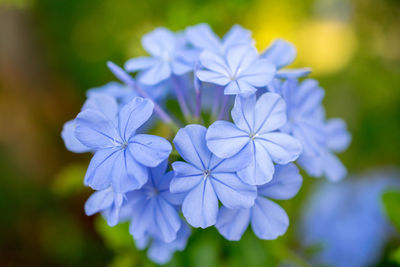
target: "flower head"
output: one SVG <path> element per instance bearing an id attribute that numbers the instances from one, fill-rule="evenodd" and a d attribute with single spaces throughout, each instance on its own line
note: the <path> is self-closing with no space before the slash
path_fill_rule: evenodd
<path id="1" fill-rule="evenodd" d="M 242 159 L 243 161 L 250 156 L 251 160 L 249 165 L 243 169 L 238 171 L 239 177 L 245 182 L 252 185 L 261 185 L 267 183 L 272 179 L 274 171 L 274 162 L 278 164 L 286 164 L 297 159 L 302 151 L 302 147 L 299 141 L 290 135 L 278 131 L 286 122 L 286 105 L 283 99 L 279 95 L 272 93 L 264 93 L 256 102 L 256 96 L 253 95 L 247 98 L 237 97 L 232 113 L 233 123 L 225 121 L 218 121 L 212 124 L 208 129 L 206 138 L 208 148 L 217 156 L 223 158 L 228 158 L 234 156 Z"/>
<path id="2" fill-rule="evenodd" d="M 282 200 L 289 199 L 296 195 L 302 184 L 302 179 L 297 168 L 293 163 L 286 165 L 278 165 L 273 178 L 270 182 L 262 186 L 258 186 L 258 196 L 253 207 L 245 209 L 229 209 L 223 206 L 220 210 L 216 226 L 219 232 L 228 240 L 239 240 L 247 228 L 250 223 L 253 231 L 259 238 L 268 240 L 275 239 L 286 232 L 289 222 L 286 212 L 278 205 L 267 198 Z"/>
<path id="3" fill-rule="evenodd" d="M 256 87 L 261 87 L 265 86 L 271 81 L 275 74 L 275 67 L 266 60 L 259 58 L 257 51 L 252 45 L 237 45 L 229 48 L 223 56 L 210 51 L 205 51 L 200 54 L 200 62 L 206 69 L 197 71 L 197 76 L 201 81 L 213 83 L 225 87 L 224 93 L 227 95 L 248 95 L 257 91 Z"/>
<path id="4" fill-rule="evenodd" d="M 222 205 L 232 209 L 250 207 L 254 204 L 254 200 L 256 196 L 256 187 L 243 183 L 239 178 L 235 172 L 241 168 L 243 160 L 238 161 L 238 158 L 222 159 L 213 155 L 207 147 L 205 138 L 206 134 L 206 128 L 199 125 L 189 125 L 179 131 L 174 140 L 174 144 L 180 155 L 186 162 L 177 161 L 172 164 L 175 174 L 175 176 L 171 183 L 171 193 L 186 193 L 182 206 L 183 214 L 191 226 L 205 228 L 215 224 L 218 212 L 218 201 L 221 201 Z"/>

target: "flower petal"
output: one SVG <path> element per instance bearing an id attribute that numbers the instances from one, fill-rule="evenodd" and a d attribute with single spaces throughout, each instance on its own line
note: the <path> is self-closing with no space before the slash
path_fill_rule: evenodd
<path id="1" fill-rule="evenodd" d="M 283 235 L 286 231 L 289 225 L 289 219 L 285 211 L 277 204 L 267 199 L 260 197 L 258 197 L 255 202 L 253 209 L 252 207 L 251 225 L 255 235 L 262 239 L 267 240 L 271 240 L 275 239 L 279 236 Z"/>
<path id="2" fill-rule="evenodd" d="M 345 150 L 349 145 L 351 140 L 351 136 L 349 132 L 348 132 L 346 128 L 346 124 L 343 119 L 335 118 L 333 119 L 328 120 L 325 126 L 325 130 L 327 135 L 327 148 L 335 152 L 341 152 Z"/>
<path id="3" fill-rule="evenodd" d="M 198 227 L 205 228 L 214 225 L 216 222 L 218 211 L 218 200 L 211 183 L 209 179 L 205 179 L 191 191 L 188 194 L 184 200 L 182 207 L 182 211 L 184 216 L 190 225 L 194 227 Z"/>
<path id="4" fill-rule="evenodd" d="M 228 240 L 232 241 L 236 241 L 240 240 L 243 234 L 246 230 L 250 222 L 251 209 L 229 209 L 225 207 L 221 207 L 219 211 L 217 220 L 216 227 L 221 235 L 225 237 Z"/>
<path id="5" fill-rule="evenodd" d="M 88 98 L 84 104 L 81 110 L 92 109 L 102 112 L 105 116 L 105 117 L 111 119 L 109 120 L 113 120 L 116 118 L 118 111 L 118 104 L 115 98 L 111 96 L 104 94 L 94 94 Z"/>
<path id="6" fill-rule="evenodd" d="M 139 78 L 140 83 L 142 83 L 146 85 L 155 85 L 165 80 L 171 76 L 172 70 L 170 64 L 166 62 L 162 61 L 158 61 L 158 62 L 154 64 L 151 68 L 147 69 L 140 73 Z"/>
<path id="7" fill-rule="evenodd" d="M 296 49 L 294 45 L 282 39 L 277 39 L 268 47 L 266 51 L 264 51 L 261 55 L 261 57 L 267 60 L 272 63 L 279 69 L 290 64 L 295 60 L 296 54 Z"/>
<path id="8" fill-rule="evenodd" d="M 230 81 L 230 79 L 224 74 L 217 72 L 205 70 L 198 70 L 196 73 L 198 79 L 204 82 L 207 82 L 223 86 L 228 84 Z"/>
<path id="9" fill-rule="evenodd" d="M 229 122 L 225 121 L 216 121 L 208 128 L 206 136 L 207 143 L 207 147 L 216 155 L 221 158 L 226 158 L 231 157 L 241 151 L 246 144 L 248 143 L 250 139 L 247 133 L 239 129 L 233 124 Z"/>
<path id="10" fill-rule="evenodd" d="M 274 199 L 284 200 L 285 199 L 289 199 L 296 195 L 300 189 L 302 184 L 302 178 L 297 167 L 292 163 L 285 165 L 279 165 L 275 166 L 275 172 L 272 180 L 268 183 L 259 187 L 258 188 L 258 194 L 267 197 Z"/>
<path id="11" fill-rule="evenodd" d="M 237 45 L 252 45 L 253 41 L 251 37 L 251 31 L 248 30 L 239 25 L 233 25 L 229 31 L 225 34 L 222 40 L 223 45 L 222 46 L 223 51 L 225 51 L 231 47 Z"/>
<path id="12" fill-rule="evenodd" d="M 119 135 L 113 121 L 105 117 L 104 114 L 99 111 L 91 109 L 87 109 L 79 113 L 75 121 L 76 124 L 75 133 L 76 138 L 84 145 L 94 150 L 113 147 L 120 143 L 121 143 Z"/>
<path id="13" fill-rule="evenodd" d="M 240 151 L 234 156 L 229 158 L 223 159 L 219 158 L 216 156 L 212 157 L 210 162 L 209 169 L 216 172 L 231 172 L 240 170 L 246 167 L 251 163 L 253 154 L 250 143 L 249 143 L 243 147 L 241 151 Z"/>
<path id="14" fill-rule="evenodd" d="M 149 119 L 152 114 L 154 106 L 153 101 L 139 97 L 134 97 L 131 101 L 124 105 L 119 113 L 119 129 L 121 137 L 126 141 L 130 141 L 130 137 L 134 136 L 136 130 L 141 126 Z"/>
<path id="15" fill-rule="evenodd" d="M 76 125 L 75 120 L 70 120 L 65 123 L 62 130 L 61 135 L 65 145 L 68 150 L 75 153 L 83 153 L 91 151 L 92 150 L 88 147 L 84 145 L 77 139 L 75 135 L 75 131 Z"/>
<path id="16" fill-rule="evenodd" d="M 322 159 L 322 161 L 324 173 L 327 179 L 331 181 L 338 181 L 342 179 L 347 175 L 347 171 L 345 166 L 343 164 L 333 153 L 327 151 L 327 152 L 323 154 Z"/>
<path id="17" fill-rule="evenodd" d="M 255 61 L 251 66 L 242 72 L 241 73 L 238 79 L 243 82 L 245 82 L 253 86 L 257 87 L 261 87 L 265 86 L 274 78 L 276 71 L 275 67 L 267 61 L 265 60 L 260 60 L 262 59 Z"/>
<path id="18" fill-rule="evenodd" d="M 215 52 L 219 52 L 220 48 L 220 41 L 218 36 L 214 33 L 209 25 L 205 23 L 201 23 L 194 26 L 187 27 L 185 30 L 185 34 L 188 40 L 194 47 Z"/>
<path id="19" fill-rule="evenodd" d="M 150 55 L 159 57 L 166 53 L 172 53 L 175 48 L 176 38 L 173 32 L 163 27 L 160 27 L 147 34 L 142 37 L 142 44 L 144 48 Z"/>
<path id="20" fill-rule="evenodd" d="M 189 191 L 201 182 L 204 176 L 202 172 L 198 169 L 187 163 L 178 161 L 171 164 L 173 168 L 176 176 L 172 180 L 170 186 L 170 191 L 173 193 L 183 193 Z"/>
<path id="21" fill-rule="evenodd" d="M 258 59 L 258 55 L 257 51 L 255 47 L 251 45 L 235 45 L 237 46 L 233 46 L 227 50 L 226 56 L 226 60 L 228 64 L 231 75 L 232 73 L 235 77 L 239 77 L 241 73 L 247 69 Z"/>
<path id="22" fill-rule="evenodd" d="M 133 236 L 135 240 L 141 240 L 146 237 L 146 233 L 149 227 L 154 224 L 155 220 L 154 215 L 154 209 L 155 201 L 153 200 L 147 201 L 143 198 L 141 198 L 132 209 L 132 217 L 131 223 L 129 229 L 130 234 Z"/>
<path id="23" fill-rule="evenodd" d="M 264 184 L 268 182 L 272 179 L 274 171 L 274 166 L 271 159 L 269 153 L 265 149 L 265 148 L 256 142 L 252 142 L 250 145 L 252 149 L 253 157 L 253 161 L 245 168 L 238 171 L 237 173 L 241 180 L 246 183 L 252 185 L 260 185 Z"/>
<path id="24" fill-rule="evenodd" d="M 237 96 L 235 99 L 235 103 L 231 113 L 232 118 L 237 127 L 248 133 L 249 133 L 253 132 L 254 128 L 256 99 L 256 95 L 254 94 L 252 95 L 247 97 Z"/>
<path id="25" fill-rule="evenodd" d="M 278 129 L 286 123 L 287 117 L 286 113 L 287 111 L 285 102 L 282 97 L 277 94 L 273 93 L 264 93 L 257 101 L 255 108 L 255 133 L 264 133 L 272 131 Z"/>
<path id="26" fill-rule="evenodd" d="M 222 203 L 225 207 L 232 209 L 245 208 L 249 208 L 254 205 L 254 200 L 257 195 L 257 191 L 256 187 L 243 183 L 235 173 L 226 173 L 228 172 L 220 173 L 216 173 L 212 172 L 210 179 L 216 194 L 218 198 Z"/>
<path id="27" fill-rule="evenodd" d="M 295 138 L 287 134 L 278 132 L 271 132 L 260 135 L 256 138 L 256 142 L 263 146 L 267 150 L 273 161 L 279 164 L 286 164 L 295 160 L 299 157 L 302 151 L 302 146 L 300 142 Z"/>
<path id="28" fill-rule="evenodd" d="M 311 73 L 311 68 L 297 68 L 295 69 L 287 69 L 279 70 L 276 74 L 276 78 L 283 79 L 295 79 L 299 78 L 304 77 Z"/>
<path id="29" fill-rule="evenodd" d="M 231 75 L 231 74 L 230 70 L 225 61 L 221 56 L 213 52 L 209 51 L 203 51 L 200 55 L 199 60 L 200 58 L 200 63 L 206 68 L 211 71 L 226 76 L 228 79 Z M 200 76 L 199 79 L 201 79 Z"/>
<path id="30" fill-rule="evenodd" d="M 127 61 L 124 66 L 125 70 L 129 72 L 134 72 L 150 68 L 151 67 L 158 62 L 156 59 L 149 57 L 140 57 L 136 58 L 133 58 Z"/>
<path id="31" fill-rule="evenodd" d="M 157 198 L 155 205 L 155 222 L 159 231 L 158 235 L 161 240 L 165 242 L 170 242 L 176 239 L 177 233 L 181 226 L 181 221 L 176 209 L 172 205 L 161 198 Z"/>
<path id="32" fill-rule="evenodd" d="M 169 154 L 171 153 L 172 147 L 170 143 L 165 139 L 161 137 L 152 135 L 142 134 L 134 136 L 131 142 L 128 146 L 128 148 L 135 159 L 140 163 L 146 166 L 151 167 L 155 167 L 159 165 L 163 161 L 168 158 Z"/>
<path id="33" fill-rule="evenodd" d="M 119 154 L 124 153 L 120 150 L 116 150 L 112 148 L 108 148 L 110 149 L 105 149 L 99 150 L 95 153 L 91 160 L 84 179 L 84 184 L 96 190 L 103 190 L 111 185 L 112 169 L 115 161 Z"/>
<path id="34" fill-rule="evenodd" d="M 255 87 L 240 78 L 236 79 L 238 80 L 232 80 L 226 87 L 224 91 L 224 94 L 227 95 L 241 95 L 247 97 L 256 92 L 257 90 Z"/>
<path id="35" fill-rule="evenodd" d="M 110 208 L 114 200 L 114 196 L 112 191 L 109 187 L 107 189 L 94 192 L 85 203 L 85 211 L 86 215 L 90 216 L 96 213 L 104 210 Z"/>
<path id="36" fill-rule="evenodd" d="M 207 129 L 203 126 L 199 125 L 189 125 L 184 128 L 180 129 L 176 135 L 173 141 L 174 144 L 181 157 L 186 161 L 200 169 L 205 170 L 208 165 L 211 155 L 211 153 L 207 147 L 205 138 Z"/>

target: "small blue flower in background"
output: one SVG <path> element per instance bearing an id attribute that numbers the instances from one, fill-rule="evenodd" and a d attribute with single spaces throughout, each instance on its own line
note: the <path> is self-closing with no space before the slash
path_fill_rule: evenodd
<path id="1" fill-rule="evenodd" d="M 304 208 L 302 221 L 297 233 L 302 243 L 307 246 L 316 245 L 322 245 L 321 250 L 313 256 L 313 265 L 328 265 L 340 267 L 356 267 L 373 266 L 379 258 L 391 232 L 393 231 L 382 209 L 381 197 L 385 189 L 400 187 L 398 170 L 376 170 L 356 177 L 350 177 L 346 180 L 335 183 L 323 183 L 319 185 L 309 198 Z"/>
<path id="2" fill-rule="evenodd" d="M 182 75 L 192 70 L 194 66 L 194 57 L 196 53 L 190 49 L 186 47 L 186 41 L 183 36 L 178 35 L 165 28 L 158 28 L 142 37 L 142 44 L 144 48 L 152 57 L 141 57 L 128 60 L 125 65 L 125 69 L 129 72 L 135 72 L 140 71 L 139 80 L 141 83 L 149 85 L 155 85 L 162 81 L 167 79 L 172 75 Z"/>
<path id="3" fill-rule="evenodd" d="M 130 208 L 131 208 L 131 219 L 130 232 L 136 240 L 140 240 L 149 236 L 150 236 L 164 242 L 169 243 L 176 239 L 177 233 L 181 226 L 181 220 L 178 213 L 178 208 L 181 204 L 183 200 L 183 196 L 179 194 L 172 194 L 169 190 L 170 182 L 174 175 L 172 171 L 165 173 L 168 162 L 164 161 L 158 166 L 150 170 L 150 176 L 148 182 L 138 190 L 133 191 L 128 195 Z"/>
<path id="4" fill-rule="evenodd" d="M 136 97 L 119 111 L 118 117 L 112 119 L 106 116 L 98 110 L 89 108 L 82 111 L 75 120 L 76 124 L 75 134 L 78 140 L 93 151 L 96 151 L 90 163 L 85 178 L 85 184 L 96 190 L 101 190 L 106 188 L 111 185 L 116 192 L 126 192 L 140 187 L 147 182 L 148 176 L 148 172 L 147 167 L 155 167 L 168 157 L 171 151 L 171 146 L 168 141 L 161 137 L 143 134 L 135 134 L 136 129 L 138 128 L 150 118 L 153 110 L 153 105 L 151 101 L 142 98 Z"/>
<path id="5" fill-rule="evenodd" d="M 259 58 L 257 50 L 252 45 L 237 45 L 229 48 L 223 56 L 207 50 L 201 53 L 200 58 L 200 62 L 206 69 L 197 71 L 197 76 L 201 81 L 213 83 L 225 87 L 224 93 L 227 95 L 239 95 L 237 94 L 248 95 L 254 93 L 257 91 L 256 87 L 262 87 L 267 85 L 273 78 L 275 74 L 275 67 L 266 60 Z"/>
<path id="6" fill-rule="evenodd" d="M 285 233 L 289 225 L 289 220 L 285 211 L 278 205 L 267 198 L 282 200 L 289 199 L 296 195 L 302 184 L 302 179 L 297 168 L 293 163 L 286 165 L 277 165 L 273 179 L 268 183 L 258 187 L 258 196 L 253 207 L 246 209 L 230 209 L 223 207 L 220 209 L 216 226 L 219 232 L 228 240 L 239 240 L 247 228 L 250 223 L 255 234 L 261 239 L 265 239 L 269 240 L 274 239 Z"/>
<path id="7" fill-rule="evenodd" d="M 292 78 L 297 78 L 306 76 L 312 71 L 308 68 L 294 69 L 287 69 L 281 70 L 281 68 L 291 64 L 295 60 L 297 52 L 295 47 L 290 43 L 282 39 L 277 39 L 263 52 L 261 53 L 260 57 L 266 60 L 274 65 L 278 71 L 276 75 L 278 79 L 279 78 L 287 79 Z"/>
<path id="8" fill-rule="evenodd" d="M 205 228 L 214 225 L 216 222 L 218 211 L 218 200 L 220 200 L 223 206 L 233 209 L 240 208 L 249 208 L 254 204 L 254 200 L 256 196 L 256 187 L 243 183 L 239 178 L 235 172 L 241 168 L 241 164 L 246 162 L 246 159 L 235 158 L 227 159 L 221 159 L 212 154 L 207 147 L 205 138 L 206 132 L 206 128 L 199 125 L 189 125 L 179 131 L 174 140 L 175 146 L 181 156 L 186 162 L 177 161 L 172 164 L 175 174 L 175 176 L 171 183 L 171 192 L 178 193 L 186 193 L 182 208 L 183 214 L 191 226 Z"/>
<path id="9" fill-rule="evenodd" d="M 119 217 L 120 211 L 124 201 L 124 194 L 120 193 L 114 192 L 111 186 L 105 189 L 94 192 L 89 198 L 85 204 L 85 211 L 88 216 L 92 215 L 99 212 L 103 212 L 105 217 L 107 218 L 107 223 L 111 226 L 115 226 L 119 221 Z"/>
<path id="10" fill-rule="evenodd" d="M 323 149 L 319 155 L 301 155 L 298 161 L 301 167 L 305 169 L 309 175 L 317 177 L 324 176 L 331 181 L 337 181 L 342 179 L 346 176 L 347 172 L 346 168 L 334 153 L 339 153 L 344 151 L 349 145 L 351 140 L 351 136 L 346 128 L 346 124 L 343 120 L 335 118 L 327 121 L 324 125 L 324 130 L 326 139 L 324 144 Z"/>
<path id="11" fill-rule="evenodd" d="M 251 37 L 251 32 L 245 29 L 239 25 L 234 25 L 222 39 L 221 39 L 214 33 L 209 25 L 204 23 L 202 23 L 197 25 L 188 27 L 185 30 L 185 35 L 189 43 L 196 48 L 200 50 L 206 50 L 214 53 L 223 55 L 227 50 L 229 48 L 236 45 L 252 45 L 254 42 Z"/>
<path id="12" fill-rule="evenodd" d="M 286 105 L 283 99 L 279 95 L 272 93 L 265 93 L 256 101 L 256 95 L 245 98 L 237 97 L 232 113 L 232 118 L 235 124 L 225 121 L 218 121 L 212 124 L 208 129 L 206 138 L 208 148 L 217 156 L 223 158 L 228 158 L 234 156 L 241 158 L 244 162 L 248 157 L 250 150 L 251 163 L 245 168 L 238 171 L 239 177 L 245 182 L 252 185 L 261 185 L 267 183 L 272 179 L 274 172 L 274 162 L 278 164 L 286 164 L 297 159 L 302 151 L 302 147 L 299 141 L 290 135 L 278 131 L 286 122 Z"/>

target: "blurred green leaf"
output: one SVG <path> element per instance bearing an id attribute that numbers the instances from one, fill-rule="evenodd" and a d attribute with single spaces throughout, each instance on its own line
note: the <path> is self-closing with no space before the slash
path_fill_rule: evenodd
<path id="1" fill-rule="evenodd" d="M 400 230 L 400 191 L 388 191 L 383 194 L 383 202 L 388 216 L 391 221 L 398 230 Z"/>
<path id="2" fill-rule="evenodd" d="M 117 225 L 111 228 L 102 217 L 98 215 L 95 220 L 95 226 L 96 230 L 102 237 L 107 247 L 115 251 L 130 249 L 135 250 L 133 238 L 129 233 L 129 223 L 122 223 Z"/>
<path id="3" fill-rule="evenodd" d="M 76 164 L 71 164 L 66 166 L 62 169 L 60 171 L 56 176 L 54 181 L 52 185 L 52 191 L 57 195 L 64 197 L 80 192 L 84 189 L 83 185 L 83 181 L 87 167 L 86 165 L 82 164 L 78 164 L 74 163 Z"/>
<path id="4" fill-rule="evenodd" d="M 399 247 L 393 251 L 390 255 L 390 260 L 400 265 L 400 247 Z"/>

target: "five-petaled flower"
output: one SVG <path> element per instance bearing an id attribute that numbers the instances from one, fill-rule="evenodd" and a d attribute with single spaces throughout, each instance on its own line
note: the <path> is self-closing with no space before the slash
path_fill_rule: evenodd
<path id="1" fill-rule="evenodd" d="M 267 85 L 273 78 L 275 74 L 275 67 L 266 60 L 259 58 L 257 51 L 252 45 L 237 45 L 229 48 L 223 56 L 207 50 L 201 53 L 200 58 L 200 62 L 205 68 L 205 70 L 197 70 L 197 76 L 201 81 L 213 83 L 221 86 L 225 86 L 224 93 L 227 95 L 245 95 L 247 96 L 256 92 L 257 91 L 256 87 L 262 87 Z"/>
<path id="2" fill-rule="evenodd" d="M 145 134 L 136 134 L 136 130 L 146 122 L 151 116 L 153 109 L 152 101 L 136 97 L 118 111 L 116 102 L 111 102 L 104 106 L 111 109 L 117 114 L 113 118 L 106 116 L 101 112 L 95 109 L 88 108 L 79 113 L 75 121 L 76 125 L 75 134 L 78 140 L 84 145 L 96 152 L 95 153 L 89 165 L 85 178 L 85 184 L 96 190 L 102 190 L 112 185 L 114 191 L 123 193 L 131 190 L 138 189 L 146 183 L 148 179 L 148 172 L 147 167 L 155 167 L 168 157 L 172 148 L 169 142 L 161 137 Z"/>
<path id="3" fill-rule="evenodd" d="M 245 182 L 252 185 L 261 185 L 267 183 L 272 179 L 274 171 L 274 162 L 278 164 L 286 164 L 297 159 L 302 151 L 302 147 L 299 141 L 290 135 L 277 131 L 286 123 L 286 105 L 283 99 L 279 95 L 272 93 L 265 93 L 256 101 L 255 95 L 245 98 L 237 97 L 231 116 L 235 124 L 225 121 L 217 121 L 210 126 L 206 136 L 208 148 L 217 156 L 223 158 L 228 158 L 234 156 L 242 159 L 244 163 L 250 154 L 251 162 L 247 167 L 238 171 L 239 177 Z"/>
<path id="4" fill-rule="evenodd" d="M 254 204 L 254 200 L 256 196 L 256 187 L 243 183 L 239 178 L 235 172 L 241 168 L 243 162 L 240 158 L 221 159 L 212 154 L 206 145 L 205 134 L 206 136 L 206 128 L 200 125 L 189 125 L 179 131 L 174 140 L 174 144 L 180 155 L 186 162 L 177 161 L 172 164 L 175 174 L 175 176 L 171 183 L 171 192 L 178 193 L 186 193 L 182 206 L 183 215 L 192 226 L 205 228 L 215 224 L 218 212 L 218 200 L 220 200 L 223 206 L 231 209 L 242 208 L 249 208 Z"/>

